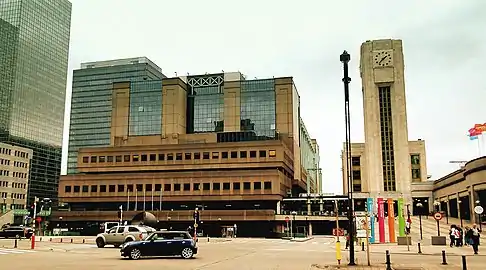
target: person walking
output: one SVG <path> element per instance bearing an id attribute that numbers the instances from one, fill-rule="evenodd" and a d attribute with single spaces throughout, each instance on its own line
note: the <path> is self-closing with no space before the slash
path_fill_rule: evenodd
<path id="1" fill-rule="evenodd" d="M 464 244 L 465 246 L 469 246 L 471 243 L 471 237 L 472 233 L 471 228 L 470 229 L 467 225 L 465 228 L 464 237 Z"/>
<path id="2" fill-rule="evenodd" d="M 462 247 L 463 246 L 463 242 L 464 236 L 463 229 L 460 227 L 457 228 L 458 233 L 456 233 L 456 237 L 457 245 L 458 247 Z"/>
<path id="3" fill-rule="evenodd" d="M 472 228 L 469 230 L 473 231 L 471 233 L 471 244 L 473 248 L 474 254 L 478 254 L 478 249 L 480 236 L 480 232 L 476 224 L 473 224 Z"/>
<path id="4" fill-rule="evenodd" d="M 455 225 L 451 225 L 450 228 L 449 232 L 450 242 L 450 247 L 453 247 L 455 244 L 456 227 Z"/>

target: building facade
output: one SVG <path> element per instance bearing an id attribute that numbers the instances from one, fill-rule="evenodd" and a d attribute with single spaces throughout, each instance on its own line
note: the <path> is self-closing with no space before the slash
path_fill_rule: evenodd
<path id="1" fill-rule="evenodd" d="M 412 198 L 411 184 L 427 180 L 425 140 L 409 141 L 407 123 L 404 72 L 404 60 L 402 40 L 386 40 L 365 41 L 361 46 L 360 72 L 362 81 L 362 86 L 364 113 L 365 142 L 351 144 L 351 183 L 355 198 L 391 198 L 395 200 L 402 197 L 405 202 L 411 202 Z M 342 155 L 344 192 L 347 193 L 349 189 L 348 185 L 346 152 L 342 151 Z"/>
<path id="2" fill-rule="evenodd" d="M 28 189 L 28 200 L 33 201 L 34 196 L 56 198 L 61 165 L 61 151 L 63 131 L 64 112 L 70 31 L 71 3 L 66 0 L 44 0 L 38 1 L 16 0 L 2 0 L 0 5 L 0 142 L 6 143 L 33 150 Z"/>
<path id="3" fill-rule="evenodd" d="M 76 111 L 72 120 L 94 118 L 93 112 L 104 112 L 105 127 L 71 125 L 71 135 L 75 126 L 87 134 L 105 134 L 101 141 L 78 144 L 79 139 L 70 138 L 70 170 L 66 176 L 62 176 L 59 188 L 59 198 L 64 207 L 53 214 L 53 220 L 78 226 L 116 220 L 117 211 L 120 206 L 125 210 L 125 217 L 129 218 L 142 211 L 152 212 L 159 219 L 183 230 L 192 224 L 192 212 L 199 207 L 206 233 L 219 236 L 221 227 L 238 224 L 241 235 L 266 235 L 275 230 L 277 205 L 282 198 L 294 194 L 316 191 L 318 179 L 315 172 L 319 171 L 317 143 L 310 138 L 299 115 L 299 97 L 292 77 L 258 80 L 247 80 L 240 72 L 198 75 L 183 77 L 167 78 L 160 72 L 154 72 L 148 59 L 143 75 L 150 71 L 153 77 L 140 79 L 120 74 L 119 68 L 127 64 L 117 59 L 109 65 L 113 72 L 110 76 L 121 76 L 111 83 L 109 89 L 103 86 L 107 93 L 94 100 L 77 100 L 73 92 L 73 111 L 81 107 L 90 109 L 83 112 Z M 92 75 L 102 73 L 107 69 L 98 63 L 90 63 L 90 67 L 75 71 L 75 75 L 89 71 Z M 106 109 L 94 109 L 94 104 L 102 104 Z"/>
<path id="4" fill-rule="evenodd" d="M 0 206 L 0 212 L 5 212 L 11 209 L 24 209 L 27 204 L 27 194 L 29 179 L 30 162 L 32 158 L 33 150 L 3 143 L 0 143 Z"/>

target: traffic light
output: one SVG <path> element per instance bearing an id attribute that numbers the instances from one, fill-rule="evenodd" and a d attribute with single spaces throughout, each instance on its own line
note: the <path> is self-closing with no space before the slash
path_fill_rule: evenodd
<path id="1" fill-rule="evenodd" d="M 119 206 L 118 212 L 117 213 L 118 219 L 122 219 L 123 214 L 123 210 L 122 206 Z"/>

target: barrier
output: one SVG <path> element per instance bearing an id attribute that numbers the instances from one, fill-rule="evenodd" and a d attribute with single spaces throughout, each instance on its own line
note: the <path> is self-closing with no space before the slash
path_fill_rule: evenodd
<path id="1" fill-rule="evenodd" d="M 386 270 L 392 270 L 391 265 L 391 260 L 390 253 L 387 249 L 386 254 Z"/>
<path id="2" fill-rule="evenodd" d="M 447 265 L 446 257 L 446 253 L 444 249 L 442 252 L 442 265 Z"/>

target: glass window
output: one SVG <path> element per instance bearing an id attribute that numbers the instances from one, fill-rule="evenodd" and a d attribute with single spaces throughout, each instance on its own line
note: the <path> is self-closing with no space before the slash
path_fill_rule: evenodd
<path id="1" fill-rule="evenodd" d="M 190 183 L 184 183 L 183 186 L 183 190 L 186 191 L 190 191 L 190 185 L 191 187 Z"/>
<path id="2" fill-rule="evenodd" d="M 275 93 L 275 83 L 273 79 L 266 79 L 264 80 L 250 80 L 241 82 L 240 105 L 240 109 L 241 131 L 251 131 L 263 139 L 275 137 L 276 114 Z"/>
<path id="3" fill-rule="evenodd" d="M 161 153 L 159 153 L 158 156 L 158 160 L 160 161 L 164 161 L 165 159 L 165 154 Z"/>
<path id="4" fill-rule="evenodd" d="M 151 81 L 131 82 L 130 87 L 130 106 L 129 129 L 129 135 L 133 135 L 137 136 L 142 135 L 156 135 L 161 134 L 162 118 L 162 81 L 158 80 L 149 80 Z"/>
<path id="5" fill-rule="evenodd" d="M 171 191 L 171 184 L 164 184 L 164 191 Z"/>
<path id="6" fill-rule="evenodd" d="M 175 184 L 174 185 L 174 191 L 180 191 L 181 189 L 181 184 L 177 184 L 179 183 Z"/>
<path id="7" fill-rule="evenodd" d="M 213 190 L 220 190 L 220 183 L 213 183 Z"/>
<path id="8" fill-rule="evenodd" d="M 359 170 L 353 170 L 352 173 L 353 180 L 361 180 L 361 171 Z"/>
<path id="9" fill-rule="evenodd" d="M 264 184 L 264 188 L 265 190 L 269 190 L 272 189 L 272 182 L 270 181 L 265 181 Z"/>
<path id="10" fill-rule="evenodd" d="M 352 157 L 352 166 L 360 166 L 360 157 Z"/>
<path id="11" fill-rule="evenodd" d="M 219 152 L 212 152 L 212 159 L 219 159 Z"/>
<path id="12" fill-rule="evenodd" d="M 138 162 L 139 160 L 139 156 L 137 155 L 132 155 L 132 161 L 134 162 Z"/>
<path id="13" fill-rule="evenodd" d="M 224 184 L 223 182 L 223 190 L 230 190 L 230 183 L 229 182 L 225 182 Z"/>
<path id="14" fill-rule="evenodd" d="M 418 154 L 412 154 L 411 157 L 411 164 L 415 165 L 419 165 L 420 163 L 420 155 Z"/>
<path id="15" fill-rule="evenodd" d="M 194 153 L 194 159 L 197 160 L 201 159 L 201 156 L 199 152 L 195 152 L 197 153 Z"/>
<path id="16" fill-rule="evenodd" d="M 85 156 L 84 158 L 83 156 L 83 163 L 89 163 L 89 157 Z"/>
<path id="17" fill-rule="evenodd" d="M 92 193 L 96 193 L 97 191 L 98 186 L 96 185 L 91 185 L 91 191 Z"/>
<path id="18" fill-rule="evenodd" d="M 266 157 L 266 151 L 264 150 L 260 150 L 259 153 L 259 157 L 264 158 Z"/>
<path id="19" fill-rule="evenodd" d="M 146 184 L 145 187 L 145 191 L 152 191 L 152 184 Z"/>
<path id="20" fill-rule="evenodd" d="M 143 191 L 143 184 L 136 184 L 135 188 L 136 186 L 136 191 L 138 192 Z"/>
<path id="21" fill-rule="evenodd" d="M 155 191 L 158 192 L 156 191 L 161 191 L 162 187 L 162 185 L 160 184 L 155 184 Z"/>
<path id="22" fill-rule="evenodd" d="M 240 151 L 240 158 L 247 158 L 247 151 Z"/>
<path id="23" fill-rule="evenodd" d="M 124 192 L 124 187 L 126 186 L 122 185 L 118 185 L 118 192 Z"/>
<path id="24" fill-rule="evenodd" d="M 210 183 L 203 183 L 203 190 L 210 190 Z"/>
<path id="25" fill-rule="evenodd" d="M 251 188 L 251 183 L 249 182 L 244 182 L 243 185 L 243 189 L 246 190 L 250 190 Z"/>
<path id="26" fill-rule="evenodd" d="M 71 186 L 65 186 L 64 190 L 65 188 L 65 193 L 71 193 L 72 189 Z"/>
<path id="27" fill-rule="evenodd" d="M 193 116 L 193 121 L 192 130 L 189 126 L 189 133 L 212 132 L 222 132 L 224 129 L 223 115 L 224 111 L 224 96 L 220 86 L 215 86 L 193 87 L 191 93 L 192 93 L 189 97 L 193 104 L 193 110 L 191 113 Z"/>
<path id="28" fill-rule="evenodd" d="M 112 163 L 113 161 L 113 156 L 107 156 L 107 162 Z"/>
<path id="29" fill-rule="evenodd" d="M 106 192 L 106 185 L 100 185 L 100 192 L 104 192 L 102 193 Z"/>
<path id="30" fill-rule="evenodd" d="M 200 183 L 193 183 L 193 190 L 195 191 L 199 191 L 200 189 Z"/>
<path id="31" fill-rule="evenodd" d="M 99 163 L 104 163 L 106 161 L 106 157 L 104 156 L 99 156 Z"/>
<path id="32" fill-rule="evenodd" d="M 97 161 L 97 157 L 95 156 L 91 156 L 91 163 L 96 163 Z"/>
<path id="33" fill-rule="evenodd" d="M 256 153 L 258 152 L 254 151 L 250 151 L 250 158 L 256 158 Z"/>
<path id="34" fill-rule="evenodd" d="M 269 157 L 276 157 L 276 151 L 274 150 L 269 150 Z"/>
<path id="35" fill-rule="evenodd" d="M 116 190 L 116 186 L 114 185 L 109 185 L 109 192 L 115 192 Z"/>
<path id="36" fill-rule="evenodd" d="M 240 190 L 240 183 L 238 182 L 234 182 L 233 185 L 233 190 Z"/>
<path id="37" fill-rule="evenodd" d="M 252 183 L 254 184 L 254 190 L 260 190 L 261 188 L 261 182 L 256 182 Z"/>
<path id="38" fill-rule="evenodd" d="M 124 162 L 130 162 L 130 156 L 128 155 L 124 155 Z"/>
<path id="39" fill-rule="evenodd" d="M 187 160 L 191 160 L 192 158 L 192 153 L 185 153 L 184 155 L 184 159 Z"/>
<path id="40" fill-rule="evenodd" d="M 146 154 L 142 154 L 141 157 L 141 161 L 147 161 L 147 155 Z"/>
<path id="41" fill-rule="evenodd" d="M 238 156 L 238 152 L 236 151 L 231 151 L 231 153 L 230 157 L 233 158 L 237 158 Z"/>
<path id="42" fill-rule="evenodd" d="M 89 192 L 89 186 L 87 185 L 83 185 L 82 188 L 82 192 L 85 193 Z"/>
<path id="43" fill-rule="evenodd" d="M 133 184 L 127 184 L 127 191 L 129 192 L 133 192 L 134 190 Z"/>
<path id="44" fill-rule="evenodd" d="M 227 159 L 228 157 L 228 152 L 222 152 L 221 155 L 223 159 Z"/>
<path id="45" fill-rule="evenodd" d="M 182 153 L 176 153 L 176 160 L 180 160 L 178 161 L 182 160 Z"/>
<path id="46" fill-rule="evenodd" d="M 80 191 L 80 186 L 76 186 L 76 184 L 73 189 L 74 191 L 74 193 L 79 193 Z"/>
<path id="47" fill-rule="evenodd" d="M 156 161 L 156 154 L 150 154 L 150 156 L 149 160 L 152 161 Z"/>
<path id="48" fill-rule="evenodd" d="M 168 155 L 167 153 L 167 160 L 171 161 L 172 159 L 173 161 L 174 157 L 173 153 L 169 153 Z"/>

